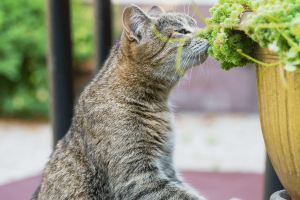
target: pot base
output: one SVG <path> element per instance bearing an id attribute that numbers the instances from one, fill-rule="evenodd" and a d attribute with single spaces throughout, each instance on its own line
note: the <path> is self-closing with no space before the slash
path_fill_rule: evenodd
<path id="1" fill-rule="evenodd" d="M 287 193 L 285 190 L 281 190 L 276 192 L 270 197 L 270 200 L 293 200 Z"/>

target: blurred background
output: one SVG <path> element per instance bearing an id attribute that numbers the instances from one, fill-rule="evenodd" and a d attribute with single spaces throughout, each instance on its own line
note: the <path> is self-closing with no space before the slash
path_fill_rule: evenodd
<path id="1" fill-rule="evenodd" d="M 220 68 L 220 62 L 211 57 L 202 65 L 190 70 L 172 93 L 171 99 L 176 118 L 177 133 L 175 153 L 175 163 L 177 167 L 187 181 L 211 200 L 219 200 L 237 197 L 247 200 L 262 199 L 263 181 L 263 175 L 265 167 L 265 150 L 259 120 L 256 87 L 255 67 L 250 65 L 225 71 Z M 47 54 L 46 0 L 20 0 L 16 1 L 6 0 L 0 0 L 0 139 L 0 200 L 29 199 L 37 187 L 41 179 L 41 173 L 52 151 L 52 130 L 49 120 L 49 93 L 48 89 Z M 94 7 L 92 0 L 70 0 L 71 8 L 71 24 L 73 60 L 72 70 L 74 98 L 78 95 L 84 86 L 96 72 L 94 53 L 95 26 Z M 113 41 L 122 33 L 121 17 L 123 9 L 128 5 L 134 3 L 147 12 L 153 5 L 159 5 L 167 11 L 183 12 L 195 18 L 199 27 L 205 27 L 205 23 L 198 17 L 189 0 L 112 0 L 112 29 Z M 217 0 L 195 0 L 197 7 L 206 17 L 210 16 L 209 10 Z"/>

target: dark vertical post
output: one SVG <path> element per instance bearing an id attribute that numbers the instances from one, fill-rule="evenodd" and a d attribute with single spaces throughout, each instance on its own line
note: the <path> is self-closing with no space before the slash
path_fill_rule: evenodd
<path id="1" fill-rule="evenodd" d="M 72 52 L 71 47 L 70 14 L 69 0 L 47 0 L 47 15 L 48 37 L 48 53 L 47 58 L 49 78 L 50 96 L 50 113 L 53 130 L 53 141 L 55 146 L 58 140 L 60 140 L 67 132 L 70 126 L 73 110 L 73 95 L 72 72 Z"/>
<path id="2" fill-rule="evenodd" d="M 111 44 L 112 39 L 111 14 L 111 5 L 110 0 L 94 0 L 95 10 L 95 51 L 96 67 L 99 71 L 104 63 L 104 62 L 108 55 Z"/>
<path id="3" fill-rule="evenodd" d="M 264 185 L 263 200 L 270 200 L 270 198 L 273 193 L 284 189 L 281 183 L 278 178 L 274 169 L 269 158 L 268 154 L 267 153 L 266 162 L 266 168 L 264 176 Z"/>

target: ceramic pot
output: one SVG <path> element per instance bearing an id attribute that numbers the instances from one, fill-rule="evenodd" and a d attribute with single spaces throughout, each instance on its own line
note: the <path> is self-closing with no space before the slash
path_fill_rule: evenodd
<path id="1" fill-rule="evenodd" d="M 284 64 L 277 65 L 268 69 L 265 73 L 261 83 L 260 80 L 261 75 L 266 67 L 262 65 L 256 64 L 256 72 L 257 80 L 259 112 L 262 131 L 267 151 L 275 171 L 288 194 L 295 200 L 300 200 L 300 70 L 298 69 L 293 72 L 284 71 L 280 71 Z M 278 55 L 268 50 L 268 48 L 262 48 L 257 45 L 256 47 L 257 59 L 265 63 L 275 63 L 279 61 Z M 286 90 L 280 77 L 281 72 L 285 75 L 288 86 Z M 260 86 L 262 83 L 262 89 Z"/>

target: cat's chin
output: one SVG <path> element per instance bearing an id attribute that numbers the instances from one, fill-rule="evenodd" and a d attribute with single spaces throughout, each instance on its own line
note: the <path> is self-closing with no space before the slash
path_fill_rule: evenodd
<path id="1" fill-rule="evenodd" d="M 207 52 L 204 52 L 204 53 L 193 56 L 190 60 L 188 66 L 185 70 L 189 70 L 188 69 L 202 65 L 207 59 L 209 55 Z"/>

